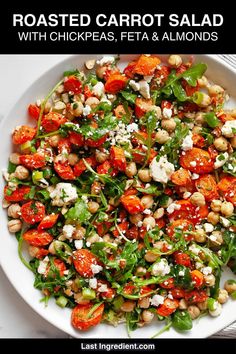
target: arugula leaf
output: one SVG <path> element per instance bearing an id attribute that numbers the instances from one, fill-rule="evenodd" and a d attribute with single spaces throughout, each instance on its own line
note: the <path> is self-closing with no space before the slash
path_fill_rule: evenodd
<path id="1" fill-rule="evenodd" d="M 126 324 L 129 337 L 130 337 L 130 332 L 133 331 L 138 328 L 138 323 L 140 319 L 141 309 L 140 309 L 136 307 L 134 311 L 132 312 L 127 312 L 126 315 Z"/>
<path id="2" fill-rule="evenodd" d="M 80 71 L 76 69 L 74 70 L 69 70 L 64 72 L 63 75 L 65 77 L 73 75 L 80 75 Z"/>
<path id="3" fill-rule="evenodd" d="M 127 91 L 120 91 L 120 93 L 125 100 L 132 104 L 135 104 L 135 101 L 137 97 L 137 95 Z"/>
<path id="4" fill-rule="evenodd" d="M 174 164 L 176 165 L 178 160 L 179 154 L 179 150 L 183 140 L 188 134 L 189 132 L 189 128 L 187 125 L 183 124 L 179 121 L 177 121 L 175 132 L 174 136 L 165 143 L 159 153 L 159 156 L 162 156 L 167 155 L 169 161 Z"/>
<path id="5" fill-rule="evenodd" d="M 93 215 L 88 211 L 87 206 L 87 204 L 82 200 L 78 200 L 73 207 L 69 209 L 67 213 L 65 214 L 65 218 L 68 220 L 75 220 L 80 222 L 81 223 L 87 222 L 90 218 Z"/>
<path id="6" fill-rule="evenodd" d="M 187 96 L 185 91 L 180 82 L 181 81 L 176 81 L 172 84 L 171 88 L 172 86 L 173 93 L 177 99 L 181 102 L 183 102 L 187 100 Z"/>
<path id="7" fill-rule="evenodd" d="M 224 264 L 227 265 L 227 264 L 232 257 L 236 257 L 236 240 L 235 233 L 231 232 L 228 230 L 226 230 L 223 235 L 224 243 L 222 246 L 221 251 L 221 259 L 222 259 Z M 230 218 L 229 219 L 230 221 Z"/>
<path id="8" fill-rule="evenodd" d="M 145 193 L 151 195 L 160 196 L 163 192 L 163 190 L 159 190 L 157 186 L 153 185 L 151 185 L 147 188 L 143 188 L 137 187 L 136 189 L 140 192 Z"/>
<path id="9" fill-rule="evenodd" d="M 207 65 L 203 63 L 199 63 L 194 65 L 185 71 L 181 76 L 183 78 L 187 81 L 188 84 L 194 87 L 197 85 L 197 80 L 202 77 L 205 72 L 207 69 Z"/>
<path id="10" fill-rule="evenodd" d="M 236 177 L 236 152 L 234 152 L 229 158 L 227 162 L 223 165 L 223 168 L 224 172 L 225 172 L 235 177 Z"/>
<path id="11" fill-rule="evenodd" d="M 188 312 L 189 311 L 184 311 L 176 310 L 172 317 L 172 326 L 176 329 L 182 331 L 190 330 L 192 327 L 192 320 Z"/>
<path id="12" fill-rule="evenodd" d="M 94 112 L 103 111 L 105 113 L 111 112 L 112 108 L 112 104 L 110 104 L 110 103 L 106 101 L 103 101 L 99 103 L 93 111 Z"/>
<path id="13" fill-rule="evenodd" d="M 88 138 L 96 141 L 112 130 L 114 130 L 118 124 L 118 119 L 110 113 L 104 116 L 104 118 L 99 120 L 98 122 L 98 126 L 99 127 L 95 128 L 91 126 L 91 121 L 86 122 L 80 126 L 77 124 L 71 123 L 67 123 L 60 126 L 59 133 L 63 136 L 67 136 L 69 131 L 72 131 L 82 135 L 86 138 Z"/>
<path id="14" fill-rule="evenodd" d="M 189 85 L 194 86 L 194 88 L 197 84 L 197 80 L 202 77 L 202 76 L 205 72 L 207 68 L 206 64 L 200 63 L 194 65 L 181 74 L 179 75 L 176 74 L 176 70 L 172 70 L 167 79 L 166 82 L 165 86 L 161 89 L 161 93 L 162 93 L 168 97 L 172 95 L 172 94 L 181 102 L 188 100 L 188 96 L 187 96 L 185 91 L 181 84 L 180 80 L 185 79 Z"/>
<path id="15" fill-rule="evenodd" d="M 213 143 L 214 139 L 210 129 L 208 128 L 202 128 L 199 134 L 203 136 L 208 145 L 211 145 Z"/>
<path id="16" fill-rule="evenodd" d="M 178 264 L 173 267 L 173 271 L 175 278 L 175 285 L 188 289 L 193 288 L 192 283 L 192 279 L 190 273 L 189 268 Z M 179 275 L 182 274 L 182 271 L 184 275 Z"/>
<path id="17" fill-rule="evenodd" d="M 10 173 L 10 174 L 15 172 L 17 165 L 13 164 L 10 160 L 8 163 L 8 167 L 7 172 Z"/>

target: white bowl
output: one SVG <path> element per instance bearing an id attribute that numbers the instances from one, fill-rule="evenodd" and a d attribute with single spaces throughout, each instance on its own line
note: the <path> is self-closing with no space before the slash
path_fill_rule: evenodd
<path id="1" fill-rule="evenodd" d="M 14 236 L 9 234 L 7 227 L 7 218 L 6 211 L 0 208 L 0 216 L 1 222 L 0 227 L 1 243 L 0 262 L 3 269 L 8 278 L 19 294 L 34 310 L 50 323 L 72 336 L 80 338 L 126 338 L 127 334 L 126 327 L 122 324 L 116 328 L 105 324 L 101 324 L 87 332 L 81 332 L 76 330 L 71 326 L 70 321 L 71 309 L 60 309 L 51 298 L 47 307 L 39 301 L 42 297 L 41 292 L 33 287 L 34 275 L 23 265 L 18 257 L 17 250 L 17 242 Z M 0 126 L 0 131 L 3 133 L 0 140 L 0 169 L 6 168 L 8 163 L 8 156 L 12 152 L 11 133 L 15 126 L 27 123 L 27 107 L 29 103 L 34 102 L 37 98 L 42 97 L 60 80 L 62 73 L 66 70 L 83 67 L 85 61 L 92 58 L 99 58 L 102 56 L 94 55 L 76 55 L 70 57 L 51 68 L 28 88 L 19 99 L 8 115 L 3 120 Z M 215 333 L 236 320 L 236 301 L 229 300 L 223 307 L 221 317 L 213 318 L 206 316 L 194 322 L 193 330 L 179 333 L 172 329 L 162 334 L 161 338 L 201 338 L 209 336 Z M 204 62 L 208 65 L 207 76 L 214 82 L 223 86 L 230 95 L 230 100 L 226 106 L 236 107 L 236 71 L 216 56 L 202 55 L 196 55 L 194 59 L 198 62 Z M 155 321 L 150 325 L 132 332 L 132 337 L 137 338 L 149 338 L 159 331 L 163 324 Z M 136 56 L 132 55 L 121 55 L 120 65 L 124 67 L 126 63 Z M 227 269 L 224 273 L 222 279 L 222 284 L 226 279 L 236 277 Z M 0 193 L 3 194 L 4 182 L 1 177 L 0 186 Z M 164 61 L 167 56 L 160 56 Z"/>

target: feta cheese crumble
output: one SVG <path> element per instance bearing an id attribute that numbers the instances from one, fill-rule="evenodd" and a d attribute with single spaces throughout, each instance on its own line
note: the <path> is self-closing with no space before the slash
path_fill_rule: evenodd
<path id="1" fill-rule="evenodd" d="M 74 202 L 78 199 L 78 196 L 77 191 L 75 185 L 74 187 L 71 183 L 58 183 L 54 189 L 53 190 L 49 189 L 50 197 L 52 200 L 52 205 L 57 206 L 62 206 L 70 204 Z"/>
<path id="2" fill-rule="evenodd" d="M 75 227 L 69 224 L 68 225 L 64 225 L 62 230 L 63 234 L 65 237 L 66 238 L 69 240 L 73 239 L 72 238 L 72 236 L 75 230 Z"/>
<path id="3" fill-rule="evenodd" d="M 232 120 L 230 121 L 226 121 L 224 125 L 223 125 L 221 129 L 222 135 L 223 135 L 228 138 L 230 138 L 234 136 L 235 135 L 235 131 L 232 130 L 236 129 L 236 120 Z"/>
<path id="4" fill-rule="evenodd" d="M 214 164 L 214 168 L 216 169 L 221 167 L 226 163 L 229 158 L 229 154 L 226 152 L 224 153 L 222 153 L 217 156 Z"/>
<path id="5" fill-rule="evenodd" d="M 170 214 L 174 212 L 175 210 L 179 210 L 181 207 L 181 205 L 180 204 L 172 203 L 167 207 L 167 212 Z"/>
<path id="6" fill-rule="evenodd" d="M 192 149 L 193 147 L 192 133 L 189 133 L 183 140 L 183 141 L 181 146 L 182 150 L 187 151 Z"/>
<path id="7" fill-rule="evenodd" d="M 92 273 L 94 274 L 98 274 L 101 270 L 102 272 L 103 267 L 99 266 L 101 265 L 92 264 L 91 267 Z"/>
<path id="8" fill-rule="evenodd" d="M 167 107 L 163 108 L 162 114 L 164 118 L 169 119 L 172 117 L 172 109 L 170 108 L 165 108 Z"/>
<path id="9" fill-rule="evenodd" d="M 80 249 L 83 248 L 83 240 L 75 240 L 74 243 L 76 249 Z"/>
<path id="10" fill-rule="evenodd" d="M 206 233 L 210 233 L 214 230 L 214 226 L 213 225 L 209 223 L 205 223 L 203 226 Z"/>
<path id="11" fill-rule="evenodd" d="M 168 263 L 166 259 L 161 259 L 161 260 L 153 265 L 152 271 L 151 271 L 153 275 L 158 276 L 156 275 L 164 276 L 165 276 L 165 275 L 170 273 L 170 265 L 169 267 Z"/>
<path id="12" fill-rule="evenodd" d="M 102 82 L 99 82 L 93 86 L 92 91 L 94 95 L 100 97 L 104 94 L 105 90 L 104 85 Z"/>
<path id="13" fill-rule="evenodd" d="M 151 304 L 152 306 L 156 306 L 156 307 L 164 303 L 164 297 L 160 295 L 157 294 L 155 295 L 151 298 Z"/>
<path id="14" fill-rule="evenodd" d="M 93 289 L 96 289 L 97 287 L 97 279 L 96 278 L 93 278 L 89 279 L 89 287 Z"/>
<path id="15" fill-rule="evenodd" d="M 150 171 L 151 175 L 155 182 L 156 181 L 162 183 L 167 183 L 170 177 L 175 170 L 174 165 L 168 161 L 166 156 L 161 156 L 158 162 L 155 157 L 150 164 Z"/>
<path id="16" fill-rule="evenodd" d="M 37 270 L 39 274 L 45 274 L 49 261 L 49 257 L 47 255 L 44 259 L 39 261 L 39 265 Z"/>
<path id="17" fill-rule="evenodd" d="M 148 83 L 146 82 L 148 81 L 142 80 L 138 82 L 140 83 L 139 84 L 140 88 L 139 91 L 142 96 L 147 99 L 151 98 L 150 97 L 150 87 Z"/>

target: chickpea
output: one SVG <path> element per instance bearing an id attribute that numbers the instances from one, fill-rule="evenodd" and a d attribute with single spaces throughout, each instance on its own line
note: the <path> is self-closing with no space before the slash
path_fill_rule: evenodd
<path id="1" fill-rule="evenodd" d="M 47 101 L 44 108 L 44 113 L 49 113 L 50 111 L 52 106 L 50 102 L 48 101 Z"/>
<path id="2" fill-rule="evenodd" d="M 235 149 L 236 147 L 236 136 L 235 136 L 231 138 L 230 141 L 231 146 Z"/>
<path id="3" fill-rule="evenodd" d="M 95 60 L 94 59 L 90 59 L 92 60 L 89 60 L 85 62 L 85 66 L 88 70 L 92 70 L 94 68 L 95 64 Z"/>
<path id="4" fill-rule="evenodd" d="M 100 182 L 96 181 L 94 182 L 93 183 L 91 187 L 91 194 L 97 195 L 100 194 L 101 190 L 101 186 Z"/>
<path id="5" fill-rule="evenodd" d="M 92 234 L 94 235 L 89 236 L 86 240 L 86 242 L 90 242 L 88 243 L 92 244 L 96 242 L 99 242 L 100 240 L 100 236 L 96 233 Z"/>
<path id="6" fill-rule="evenodd" d="M 204 123 L 205 121 L 204 117 L 204 113 L 203 112 L 200 112 L 196 113 L 194 122 L 196 125 L 201 127 Z"/>
<path id="7" fill-rule="evenodd" d="M 177 68 L 182 64 L 182 60 L 181 56 L 177 55 L 170 55 L 168 59 L 168 61 L 169 65 L 175 68 Z"/>
<path id="8" fill-rule="evenodd" d="M 198 80 L 198 85 L 202 88 L 208 87 L 209 83 L 207 78 L 204 76 L 203 76 L 199 79 Z"/>
<path id="9" fill-rule="evenodd" d="M 223 94 L 224 93 L 224 89 L 221 86 L 217 85 L 213 85 L 208 87 L 208 91 L 210 96 L 216 96 L 220 94 Z"/>
<path id="10" fill-rule="evenodd" d="M 205 302 L 197 303 L 198 308 L 202 311 L 203 311 L 207 310 L 208 306 L 208 304 L 207 300 L 203 301 Z"/>
<path id="11" fill-rule="evenodd" d="M 153 217 L 156 219 L 159 219 L 163 217 L 164 213 L 164 208 L 158 208 L 154 213 Z"/>
<path id="12" fill-rule="evenodd" d="M 218 230 L 214 231 L 213 231 L 210 236 L 209 238 L 211 242 L 212 245 L 214 246 L 218 246 L 222 244 L 223 242 L 223 237 L 221 231 L 216 231 Z"/>
<path id="13" fill-rule="evenodd" d="M 149 209 L 153 206 L 154 200 L 152 196 L 150 195 L 146 195 L 141 198 L 141 202 L 145 209 Z"/>
<path id="14" fill-rule="evenodd" d="M 65 103 L 62 101 L 57 101 L 54 106 L 53 109 L 53 111 L 59 112 L 61 113 L 66 107 Z"/>
<path id="15" fill-rule="evenodd" d="M 91 301 L 90 300 L 84 299 L 81 292 L 77 292 L 79 293 L 74 294 L 74 298 L 76 303 L 83 305 L 87 304 Z"/>
<path id="16" fill-rule="evenodd" d="M 59 94 L 63 93 L 64 91 L 64 85 L 62 84 L 58 86 L 55 92 Z"/>
<path id="17" fill-rule="evenodd" d="M 98 66 L 96 70 L 96 75 L 99 77 L 97 78 L 103 79 L 103 77 L 108 67 L 106 66 Z"/>
<path id="18" fill-rule="evenodd" d="M 236 108 L 235 108 L 231 110 L 230 113 L 233 118 L 236 118 Z"/>
<path id="19" fill-rule="evenodd" d="M 201 134 L 202 130 L 202 127 L 198 126 L 194 126 L 192 130 L 192 133 L 195 134 Z"/>
<path id="20" fill-rule="evenodd" d="M 221 206 L 222 204 L 221 200 L 214 200 L 210 203 L 212 204 L 210 205 L 212 210 L 215 212 L 219 212 L 221 210 Z"/>
<path id="21" fill-rule="evenodd" d="M 211 97 L 205 93 L 201 92 L 202 96 L 201 102 L 197 104 L 199 105 L 199 106 L 204 108 L 208 106 L 211 102 Z"/>
<path id="22" fill-rule="evenodd" d="M 99 103 L 100 102 L 98 98 L 94 97 L 90 97 L 85 101 L 85 105 L 87 105 L 91 107 L 93 109 L 97 107 Z"/>
<path id="23" fill-rule="evenodd" d="M 136 225 L 139 222 L 143 220 L 143 215 L 141 213 L 137 213 L 129 216 L 129 220 L 134 224 Z"/>
<path id="24" fill-rule="evenodd" d="M 139 266 L 136 270 L 135 275 L 137 276 L 141 276 L 145 275 L 147 271 L 146 268 Z"/>
<path id="25" fill-rule="evenodd" d="M 39 250 L 39 248 L 34 246 L 29 245 L 28 249 L 29 255 L 33 258 L 35 258 Z"/>
<path id="26" fill-rule="evenodd" d="M 207 217 L 207 221 L 213 225 L 215 225 L 220 221 L 220 217 L 219 213 L 214 212 L 210 212 Z"/>
<path id="27" fill-rule="evenodd" d="M 232 216 L 232 215 L 234 212 L 234 205 L 230 202 L 225 201 L 225 202 L 222 203 L 221 208 L 221 212 L 224 216 L 228 217 Z"/>
<path id="28" fill-rule="evenodd" d="M 151 181 L 152 179 L 150 172 L 150 170 L 145 168 L 146 169 L 141 169 L 138 171 L 138 175 L 139 179 L 143 182 L 147 182 L 146 183 Z"/>
<path id="29" fill-rule="evenodd" d="M 95 157 L 97 162 L 101 163 L 105 162 L 108 158 L 109 154 L 108 156 L 108 153 L 100 151 L 101 150 L 96 150 L 95 153 Z"/>
<path id="30" fill-rule="evenodd" d="M 76 165 L 76 164 L 79 160 L 78 156 L 74 153 L 70 153 L 68 156 L 68 163 L 72 166 Z"/>
<path id="31" fill-rule="evenodd" d="M 148 250 L 145 255 L 144 257 L 147 262 L 151 263 L 155 262 L 158 258 L 159 256 L 151 251 L 149 250 Z"/>
<path id="32" fill-rule="evenodd" d="M 48 141 L 51 147 L 57 147 L 59 143 L 60 139 L 60 135 L 56 134 L 57 135 L 54 135 L 50 137 L 48 137 Z"/>
<path id="33" fill-rule="evenodd" d="M 224 289 L 230 294 L 231 294 L 236 291 L 236 281 L 232 280 L 227 280 L 224 285 Z"/>
<path id="34" fill-rule="evenodd" d="M 217 299 L 220 304 L 223 304 L 227 302 L 229 297 L 227 290 L 223 289 L 219 289 L 218 297 Z"/>
<path id="35" fill-rule="evenodd" d="M 20 163 L 20 159 L 19 161 L 20 154 L 18 153 L 12 153 L 9 158 L 10 162 L 16 165 L 19 165 Z"/>
<path id="36" fill-rule="evenodd" d="M 200 207 L 205 205 L 206 203 L 205 204 L 205 199 L 204 195 L 199 192 L 194 192 L 190 198 L 190 200 L 192 204 Z"/>
<path id="37" fill-rule="evenodd" d="M 73 233 L 73 239 L 79 240 L 83 239 L 86 233 L 86 229 L 83 227 L 79 225 L 78 225 Z"/>
<path id="38" fill-rule="evenodd" d="M 122 304 L 121 309 L 124 312 L 132 312 L 134 309 L 136 305 L 137 304 L 133 301 L 126 301 Z"/>
<path id="39" fill-rule="evenodd" d="M 103 241 L 106 242 L 112 242 L 113 240 L 113 239 L 109 234 L 105 234 L 103 237 Z"/>
<path id="40" fill-rule="evenodd" d="M 185 299 L 181 299 L 179 302 L 179 309 L 182 310 L 186 310 L 188 307 L 187 303 Z"/>
<path id="41" fill-rule="evenodd" d="M 136 163 L 134 162 L 130 162 L 127 166 L 125 172 L 126 175 L 130 178 L 137 174 L 137 170 Z"/>
<path id="42" fill-rule="evenodd" d="M 176 121 L 175 123 L 174 119 L 162 119 L 161 124 L 162 128 L 166 130 L 170 133 L 174 131 L 176 127 Z"/>
<path id="43" fill-rule="evenodd" d="M 194 240 L 198 243 L 204 243 L 206 240 L 206 235 L 203 229 L 199 229 L 195 231 L 194 234 Z"/>
<path id="44" fill-rule="evenodd" d="M 111 197 L 113 198 L 110 198 L 108 202 L 109 204 L 110 205 L 115 207 L 119 205 L 120 204 L 120 200 L 115 198 L 116 197 Z"/>
<path id="45" fill-rule="evenodd" d="M 217 150 L 220 151 L 227 151 L 228 149 L 228 143 L 227 139 L 221 136 L 221 137 L 216 138 L 213 143 Z"/>
<path id="46" fill-rule="evenodd" d="M 10 233 L 15 233 L 21 230 L 22 226 L 22 222 L 21 221 L 17 219 L 12 219 L 14 220 L 10 220 L 8 223 L 8 229 Z"/>
<path id="47" fill-rule="evenodd" d="M 3 199 L 2 202 L 2 208 L 5 209 L 9 207 L 10 206 L 10 202 L 9 202 L 5 199 Z"/>
<path id="48" fill-rule="evenodd" d="M 215 280 L 216 280 L 214 275 L 212 274 L 208 274 L 210 275 L 206 275 L 204 276 L 205 284 L 210 287 L 211 287 L 215 285 Z"/>
<path id="49" fill-rule="evenodd" d="M 166 143 L 169 139 L 170 137 L 167 131 L 165 130 L 158 129 L 158 130 L 155 136 L 155 141 L 156 139 L 157 143 L 162 144 Z"/>
<path id="50" fill-rule="evenodd" d="M 51 254 L 55 255 L 56 253 L 54 241 L 53 243 L 52 241 L 48 248 L 48 250 Z"/>
<path id="51" fill-rule="evenodd" d="M 195 305 L 190 305 L 192 306 L 189 306 L 187 310 L 192 320 L 193 320 L 199 317 L 200 313 L 200 309 Z"/>
<path id="52" fill-rule="evenodd" d="M 143 311 L 141 317 L 142 315 L 142 320 L 147 323 L 149 323 L 153 320 L 154 316 L 154 313 L 148 310 L 145 310 Z"/>
<path id="53" fill-rule="evenodd" d="M 147 217 L 145 217 L 143 221 L 143 226 L 147 228 L 148 229 L 153 229 L 155 227 L 156 223 L 155 219 L 151 216 Z"/>
<path id="54" fill-rule="evenodd" d="M 12 218 L 16 219 L 20 217 L 21 210 L 21 206 L 19 204 L 15 203 L 16 204 L 11 204 L 8 209 L 8 216 Z"/>
<path id="55" fill-rule="evenodd" d="M 149 308 L 150 304 L 150 298 L 148 297 L 142 297 L 144 298 L 140 298 L 138 301 L 138 306 L 141 308 Z"/>
<path id="56" fill-rule="evenodd" d="M 98 203 L 93 201 L 89 201 L 87 205 L 88 205 L 88 211 L 93 214 L 96 213 L 99 208 L 99 204 Z"/>
<path id="57" fill-rule="evenodd" d="M 76 117 L 78 117 L 82 115 L 84 106 L 83 106 L 82 102 L 78 101 L 73 103 L 72 102 L 71 109 L 71 113 Z"/>

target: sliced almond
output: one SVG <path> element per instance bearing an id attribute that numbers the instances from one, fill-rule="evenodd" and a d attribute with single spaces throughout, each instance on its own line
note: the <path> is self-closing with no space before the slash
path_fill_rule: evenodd
<path id="1" fill-rule="evenodd" d="M 91 59 L 93 60 L 90 60 L 86 61 L 85 66 L 88 70 L 90 70 L 94 68 L 95 64 L 95 60 Z"/>

